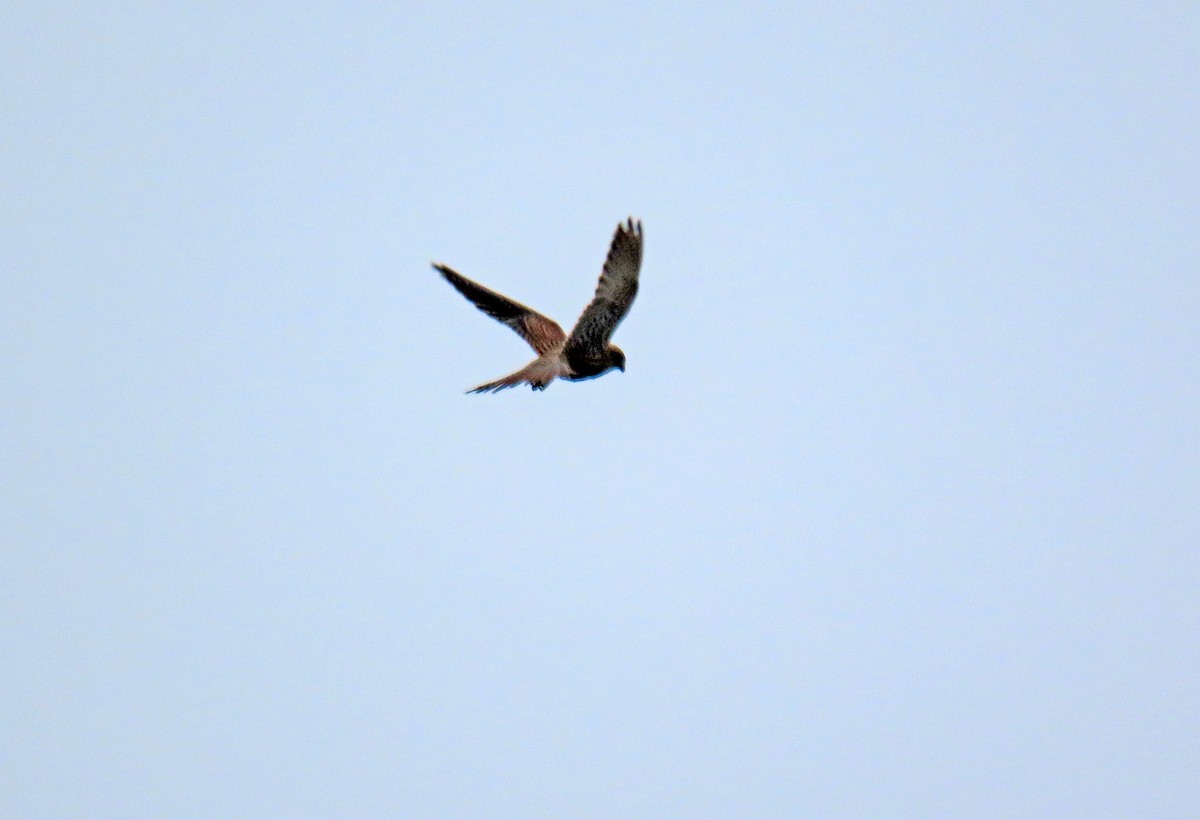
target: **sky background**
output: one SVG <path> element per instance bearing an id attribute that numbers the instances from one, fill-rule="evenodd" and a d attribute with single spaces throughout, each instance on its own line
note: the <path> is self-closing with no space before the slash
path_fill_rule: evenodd
<path id="1" fill-rule="evenodd" d="M 1197 817 L 1200 807 L 1200 7 L 1187 2 L 639 4 L 79 4 L 12 3 L 0 9 L 0 540 L 0 817 Z M 532 354 L 515 335 L 478 312 L 428 267 L 437 259 L 570 325 L 592 294 L 615 224 L 630 214 L 645 221 L 646 249 L 639 300 L 616 335 L 629 369 L 590 382 L 472 397 L 462 391 L 520 367 Z"/>

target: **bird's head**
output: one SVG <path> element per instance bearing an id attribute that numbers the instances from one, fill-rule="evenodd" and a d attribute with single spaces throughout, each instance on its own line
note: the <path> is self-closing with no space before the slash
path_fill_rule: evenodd
<path id="1" fill-rule="evenodd" d="M 620 370 L 621 372 L 625 372 L 626 362 L 626 357 L 623 351 L 615 345 L 608 345 L 609 365 Z"/>

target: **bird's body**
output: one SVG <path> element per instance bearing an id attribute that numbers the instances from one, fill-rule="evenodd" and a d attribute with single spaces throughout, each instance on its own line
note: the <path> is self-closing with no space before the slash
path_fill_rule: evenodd
<path id="1" fill-rule="evenodd" d="M 628 312 L 637 292 L 643 245 L 641 223 L 630 219 L 618 225 L 595 295 L 568 336 L 557 322 L 511 299 L 485 287 L 440 264 L 433 265 L 450 284 L 481 310 L 517 332 L 538 354 L 537 358 L 518 371 L 469 391 L 473 393 L 492 392 L 527 383 L 535 390 L 543 390 L 555 379 L 579 381 L 595 378 L 614 368 L 625 371 L 625 354 L 609 341 L 617 326 Z"/>

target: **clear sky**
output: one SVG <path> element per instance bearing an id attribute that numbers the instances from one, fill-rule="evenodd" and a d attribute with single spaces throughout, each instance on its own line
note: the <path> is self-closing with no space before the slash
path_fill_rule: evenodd
<path id="1" fill-rule="evenodd" d="M 1187 817 L 1200 810 L 1200 6 L 1167 2 L 693 4 L 595 4 L 101 4 L 7 3 L 0 12 L 0 540 L 0 817 L 38 817 Z M 515 335 L 476 311 L 429 268 L 441 261 L 570 325 L 590 297 L 615 225 L 630 214 L 645 221 L 642 294 L 616 336 L 629 368 L 590 382 L 472 397 L 462 391 L 521 366 L 531 354 Z"/>

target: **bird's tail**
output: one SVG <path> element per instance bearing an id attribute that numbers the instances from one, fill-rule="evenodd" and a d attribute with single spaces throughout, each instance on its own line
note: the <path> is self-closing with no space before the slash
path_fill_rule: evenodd
<path id="1" fill-rule="evenodd" d="M 533 390 L 542 391 L 556 378 L 557 374 L 549 363 L 539 358 L 517 371 L 490 383 L 484 384 L 467 391 L 472 394 L 496 392 L 528 382 Z"/>

